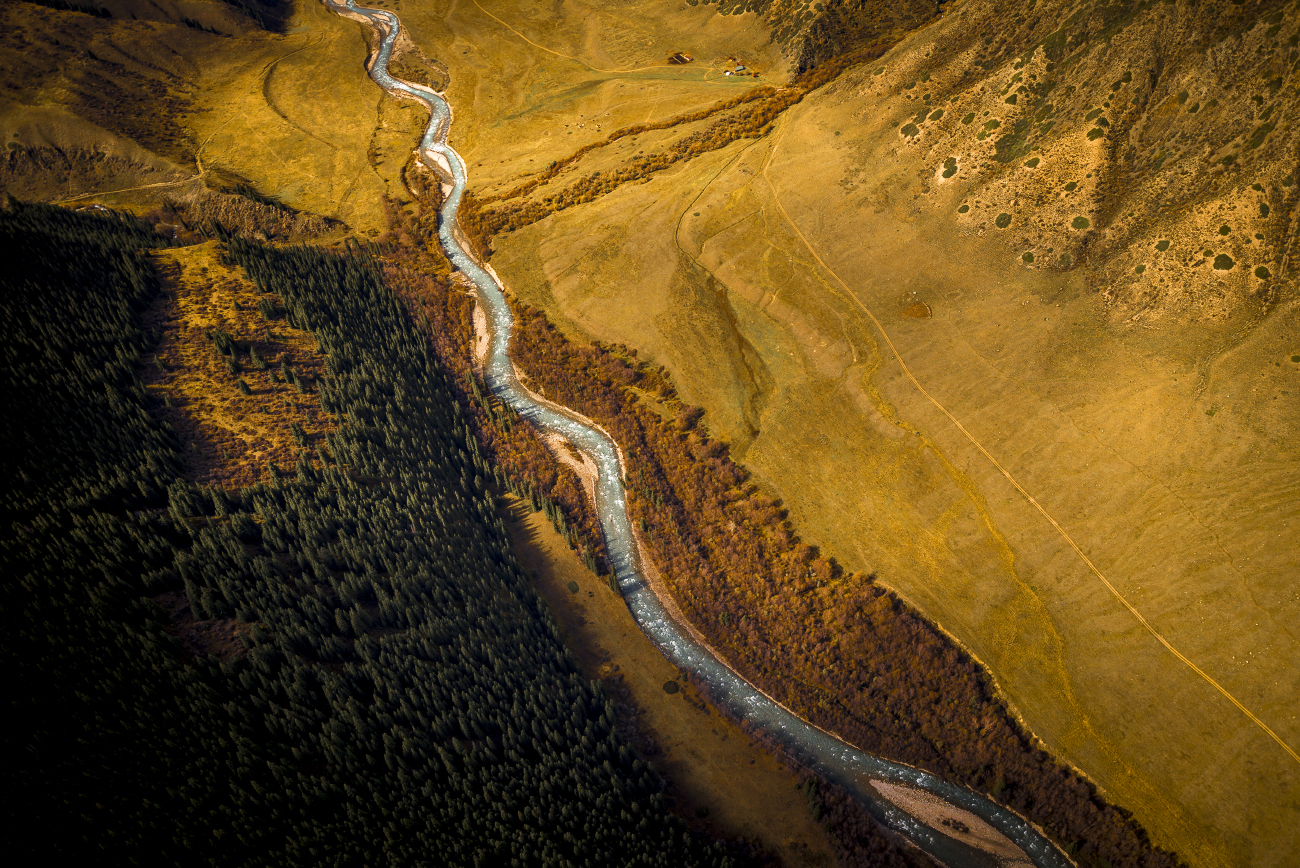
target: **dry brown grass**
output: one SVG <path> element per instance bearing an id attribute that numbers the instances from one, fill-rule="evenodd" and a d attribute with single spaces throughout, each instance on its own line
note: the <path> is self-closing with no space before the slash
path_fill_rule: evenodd
<path id="1" fill-rule="evenodd" d="M 324 357 L 319 355 L 313 334 L 290 327 L 282 317 L 267 322 L 258 311 L 258 301 L 265 297 L 236 270 L 221 263 L 215 242 L 158 253 L 158 266 L 165 293 L 146 317 L 146 327 L 162 331 L 162 341 L 153 357 L 145 359 L 144 379 L 149 390 L 165 402 L 162 412 L 184 441 L 191 481 L 230 488 L 250 485 L 267 477 L 269 461 L 288 471 L 295 465 L 302 451 L 291 426 L 298 425 L 306 432 L 309 449 L 323 448 L 324 433 L 339 427 L 321 408 L 315 385 L 324 375 Z M 237 374 L 208 335 L 215 329 L 223 330 L 240 341 Z M 283 361 L 308 387 L 302 394 L 280 374 Z M 265 371 L 253 368 L 248 350 L 253 350 L 268 364 Z M 238 380 L 246 381 L 251 394 L 240 394 Z"/>

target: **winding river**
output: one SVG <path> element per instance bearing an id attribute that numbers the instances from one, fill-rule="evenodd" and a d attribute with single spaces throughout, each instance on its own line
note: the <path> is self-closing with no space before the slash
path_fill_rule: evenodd
<path id="1" fill-rule="evenodd" d="M 799 763 L 850 792 L 881 822 L 951 868 L 986 868 L 999 865 L 1033 864 L 1039 868 L 1071 868 L 1071 861 L 1022 817 L 981 795 L 917 769 L 868 755 L 805 721 L 765 695 L 696 642 L 670 618 L 643 575 L 622 486 L 625 470 L 618 446 L 601 429 L 562 408 L 536 399 L 519 382 L 507 351 L 513 323 L 512 311 L 495 276 L 476 262 L 457 241 L 457 211 L 468 179 L 464 160 L 446 143 L 452 119 L 450 106 L 441 95 L 426 87 L 395 79 L 388 72 L 388 63 L 401 27 L 397 16 L 390 11 L 356 6 L 355 0 L 322 0 L 333 11 L 372 27 L 381 40 L 370 60 L 369 76 L 394 97 L 416 99 L 428 108 L 431 118 L 419 146 L 420 159 L 453 185 L 441 212 L 440 240 L 451 262 L 473 282 L 490 324 L 490 342 L 483 370 L 489 389 L 537 428 L 557 434 L 582 451 L 599 468 L 594 498 L 618 586 L 636 622 L 672 663 L 706 683 L 713 699 L 731 715 L 773 738 Z M 934 816 L 962 817 L 965 822 L 943 827 Z M 930 816 L 931 826 L 917 816 Z M 916 816 L 899 806 L 910 806 Z"/>

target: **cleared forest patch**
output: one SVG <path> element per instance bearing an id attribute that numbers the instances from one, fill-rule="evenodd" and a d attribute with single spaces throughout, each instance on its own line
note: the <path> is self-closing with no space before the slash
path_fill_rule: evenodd
<path id="1" fill-rule="evenodd" d="M 327 373 L 314 336 L 287 323 L 282 299 L 262 293 L 235 270 L 222 263 L 215 242 L 158 253 L 158 269 L 164 292 L 146 316 L 146 327 L 160 332 L 162 339 L 154 353 L 145 358 L 141 376 L 150 392 L 165 406 L 160 411 L 184 439 L 191 481 L 230 488 L 247 486 L 269 478 L 268 464 L 290 471 L 303 453 L 324 449 L 325 434 L 339 427 L 322 409 L 317 384 Z"/>

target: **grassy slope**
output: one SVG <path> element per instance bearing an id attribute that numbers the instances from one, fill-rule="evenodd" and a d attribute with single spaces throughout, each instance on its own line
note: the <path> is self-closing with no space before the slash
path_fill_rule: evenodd
<path id="1" fill-rule="evenodd" d="M 164 197 L 190 198 L 205 184 L 216 187 L 242 181 L 294 208 L 342 220 L 356 233 L 375 235 L 384 227 L 382 195 L 401 196 L 400 170 L 426 118 L 421 110 L 385 99 L 364 74 L 365 45 L 359 29 L 314 2 L 300 2 L 285 36 L 240 25 L 224 3 L 196 3 L 185 15 L 205 15 L 228 36 L 217 36 L 166 19 L 165 11 L 139 0 L 120 0 L 113 20 L 57 11 L 24 3 L 6 4 L 3 13 L 4 98 L 0 134 L 18 146 L 100 150 L 130 162 L 108 179 L 82 166 L 32 185 L 16 188 L 21 194 L 56 200 L 100 190 L 128 192 L 79 199 L 138 208 Z M 323 76 L 320 69 L 349 71 L 345 74 Z M 201 179 L 174 184 L 203 170 Z M 128 20 L 136 5 L 142 20 Z"/>
<path id="2" fill-rule="evenodd" d="M 1253 266 L 1284 255 L 1285 240 L 1250 247 L 1240 226 L 1227 242 L 1215 236 L 1220 214 L 1256 208 L 1248 183 L 1213 185 L 1171 224 L 1155 225 L 1161 194 L 1145 190 L 1126 201 L 1146 208 L 1146 226 L 1108 225 L 1108 255 L 1071 272 L 1024 267 L 1023 251 L 1080 250 L 1068 229 L 1038 227 L 1031 244 L 997 235 L 992 219 L 1017 195 L 1044 192 L 994 165 L 971 134 L 945 133 L 986 172 L 939 184 L 948 139 L 912 148 L 898 132 L 918 111 L 907 90 L 963 20 L 954 15 L 910 39 L 874 69 L 847 78 L 796 108 L 773 140 L 729 149 L 497 240 L 494 265 L 516 292 L 589 336 L 631 344 L 670 366 L 685 397 L 708 407 L 711 428 L 744 448 L 743 460 L 787 505 L 804 535 L 853 567 L 875 569 L 988 663 L 1032 730 L 1137 815 L 1157 840 L 1197 864 L 1280 865 L 1300 846 L 1294 824 L 1300 766 L 1258 727 L 1156 641 L 1001 473 L 907 378 L 859 304 L 880 320 L 915 376 L 1051 515 L 1154 628 L 1294 747 L 1300 740 L 1291 701 L 1296 693 L 1294 621 L 1295 440 L 1294 283 L 1276 281 L 1262 304 L 1246 267 L 1221 275 L 1187 253 L 1165 263 L 1169 289 L 1132 287 L 1133 264 L 1148 229 L 1189 248 L 1205 243 Z M 1079 116 L 1070 135 L 1043 144 L 1042 169 L 1079 176 L 1112 168 L 1103 149 L 1076 145 L 1090 125 Z M 1080 82 L 1104 92 L 1147 47 L 1138 42 L 1103 51 Z M 986 86 L 1002 106 L 1001 80 L 935 91 L 975 103 Z M 1279 162 L 1263 161 L 1256 176 L 1279 193 Z M 899 316 L 918 297 L 935 310 L 932 320 Z M 778 203 L 851 293 L 814 259 Z M 957 205 L 978 199 L 986 217 L 958 219 Z M 1078 203 L 1049 205 L 1059 211 L 1069 219 Z"/>
<path id="3" fill-rule="evenodd" d="M 549 10 L 518 10 L 499 0 L 466 1 L 450 4 L 392 3 L 416 44 L 446 64 L 452 73 L 448 96 L 455 114 L 451 142 L 470 163 L 472 187 L 482 191 L 532 165 L 539 170 L 577 148 L 602 139 L 615 129 L 709 106 L 757 84 L 756 80 L 725 77 L 721 71 L 728 55 L 740 54 L 771 83 L 786 77 L 785 63 L 754 14 L 724 17 L 704 8 L 669 8 L 653 0 L 640 0 L 610 8 L 604 4 L 565 0 Z M 686 66 L 665 66 L 669 51 L 689 51 L 697 60 Z"/>

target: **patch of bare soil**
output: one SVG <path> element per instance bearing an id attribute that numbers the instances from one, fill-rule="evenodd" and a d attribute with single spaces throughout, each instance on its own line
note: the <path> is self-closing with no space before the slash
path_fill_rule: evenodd
<path id="1" fill-rule="evenodd" d="M 247 650 L 241 638 L 247 633 L 250 626 L 234 619 L 211 619 L 201 620 L 195 618 L 188 599 L 182 590 L 165 592 L 153 598 L 154 602 L 167 613 L 171 620 L 168 631 L 177 637 L 191 655 L 211 654 L 223 662 L 243 656 Z"/>

